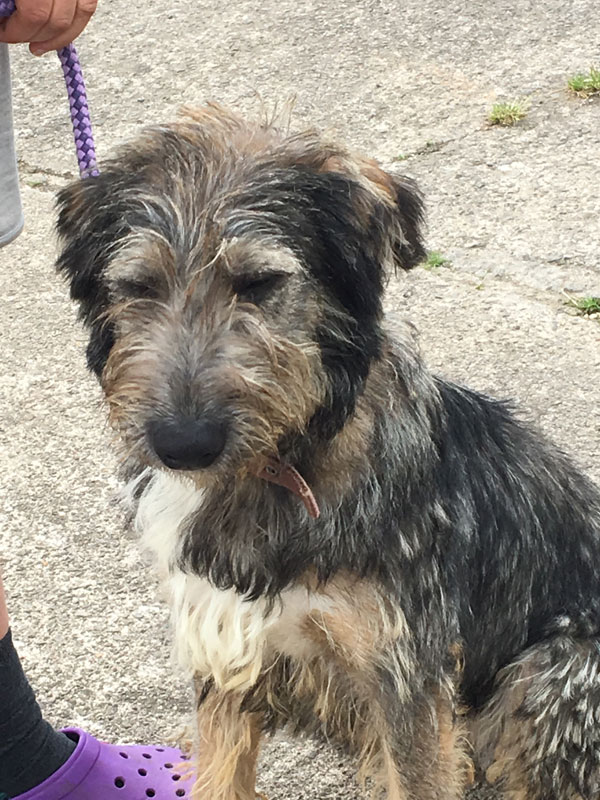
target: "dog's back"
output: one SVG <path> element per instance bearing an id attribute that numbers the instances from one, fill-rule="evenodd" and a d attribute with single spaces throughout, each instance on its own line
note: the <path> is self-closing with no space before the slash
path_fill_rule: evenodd
<path id="1" fill-rule="evenodd" d="M 440 462 L 435 483 L 451 519 L 452 537 L 457 540 L 451 580 L 455 578 L 465 659 L 463 685 L 468 700 L 477 707 L 489 691 L 497 670 L 527 648 L 556 635 L 588 638 L 600 634 L 600 492 L 561 452 L 517 419 L 509 405 L 439 380 L 438 386 L 444 411 L 439 437 Z"/>

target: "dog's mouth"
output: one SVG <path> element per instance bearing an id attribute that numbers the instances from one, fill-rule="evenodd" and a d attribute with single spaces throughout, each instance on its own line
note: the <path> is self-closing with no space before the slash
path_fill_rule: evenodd
<path id="1" fill-rule="evenodd" d="M 218 462 L 225 449 L 228 437 L 228 426 L 220 420 L 203 418 L 204 419 L 172 418 L 167 417 L 151 420 L 146 427 L 147 441 L 157 459 L 168 469 L 186 474 L 194 479 L 200 474 L 206 475 L 207 469 Z M 320 514 L 319 506 L 310 487 L 297 469 L 288 463 L 275 457 L 264 457 L 256 460 L 247 472 L 263 480 L 286 488 L 301 500 L 311 518 L 316 519 Z"/>

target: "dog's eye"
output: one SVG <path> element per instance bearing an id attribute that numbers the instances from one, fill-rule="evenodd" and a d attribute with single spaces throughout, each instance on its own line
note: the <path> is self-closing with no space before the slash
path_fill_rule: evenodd
<path id="1" fill-rule="evenodd" d="M 158 288 L 154 282 L 150 280 L 145 281 L 141 280 L 127 279 L 122 278 L 117 280 L 114 284 L 114 291 L 120 297 L 128 300 L 135 299 L 156 299 L 158 296 Z"/>
<path id="2" fill-rule="evenodd" d="M 266 297 L 283 283 L 288 275 L 286 272 L 265 272 L 257 274 L 244 276 L 239 276 L 234 279 L 233 286 L 235 292 L 241 299 L 255 304 L 266 298 Z"/>

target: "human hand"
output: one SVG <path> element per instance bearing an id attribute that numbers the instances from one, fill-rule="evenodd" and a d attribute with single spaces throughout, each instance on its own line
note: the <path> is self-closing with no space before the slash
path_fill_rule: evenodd
<path id="1" fill-rule="evenodd" d="M 42 55 L 48 51 L 60 49 L 74 40 L 84 29 L 96 9 L 97 0 L 17 0 L 16 10 L 9 18 L 0 21 L 0 42 L 13 43 L 30 42 L 29 50 L 35 55 Z"/>

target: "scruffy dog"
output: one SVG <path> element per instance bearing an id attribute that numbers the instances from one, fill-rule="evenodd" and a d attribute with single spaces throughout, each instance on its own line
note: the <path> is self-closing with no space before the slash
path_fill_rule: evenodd
<path id="1" fill-rule="evenodd" d="M 59 195 L 60 262 L 90 333 L 88 365 L 99 376 L 130 473 L 138 523 L 170 589 L 177 654 L 197 687 L 197 797 L 209 800 L 252 800 L 255 796 L 255 767 L 261 734 L 285 726 L 296 732 L 320 733 L 355 754 L 367 786 L 393 800 L 448 800 L 461 797 L 469 770 L 464 741 L 471 736 L 477 760 L 508 797 L 520 800 L 592 800 L 600 796 L 600 493 L 563 455 L 515 418 L 505 404 L 433 376 L 421 362 L 408 329 L 392 334 L 386 326 L 381 304 L 386 276 L 422 260 L 421 201 L 413 183 L 313 134 L 283 135 L 270 125 L 251 125 L 218 107 L 207 107 L 164 127 L 151 128 L 122 150 L 97 178 L 75 183 Z"/>

